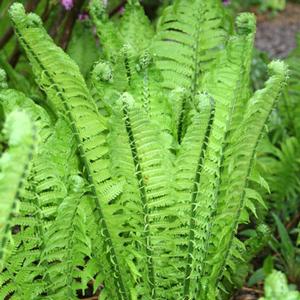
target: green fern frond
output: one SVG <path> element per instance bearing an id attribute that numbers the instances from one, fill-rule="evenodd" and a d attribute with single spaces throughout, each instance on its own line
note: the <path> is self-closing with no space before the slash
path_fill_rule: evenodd
<path id="1" fill-rule="evenodd" d="M 78 161 L 75 155 L 74 140 L 70 129 L 65 120 L 59 119 L 53 127 L 45 110 L 33 103 L 30 99 L 25 97 L 24 95 L 13 90 L 6 89 L 0 93 L 0 98 L 1 104 L 6 115 L 18 107 L 25 111 L 35 122 L 39 139 L 38 150 L 32 158 L 31 171 L 27 178 L 20 202 L 18 215 L 12 221 L 12 225 L 18 228 L 17 233 L 12 236 L 4 266 L 4 273 L 7 274 L 8 279 L 0 288 L 0 295 L 4 295 L 7 289 L 13 288 L 12 297 L 18 299 L 22 298 L 31 299 L 45 292 L 49 279 L 41 280 L 47 268 L 45 264 L 40 261 L 42 252 L 46 244 L 45 234 L 48 230 L 50 226 L 55 220 L 57 214 L 58 206 L 68 195 L 67 193 L 66 182 L 68 174 L 77 174 Z"/>
<path id="2" fill-rule="evenodd" d="M 121 18 L 119 27 L 120 33 L 123 38 L 123 44 L 130 44 L 134 48 L 137 53 L 141 53 L 143 50 L 147 49 L 154 35 L 154 31 L 152 25 L 149 20 L 145 13 L 143 8 L 139 1 L 135 0 L 136 1 L 129 1 L 126 5 L 124 14 Z"/>
<path id="3" fill-rule="evenodd" d="M 129 1 L 125 6 L 125 11 L 124 15 L 120 17 L 120 20 L 114 21 L 110 20 L 101 1 L 91 1 L 90 6 L 90 11 L 93 21 L 96 25 L 97 33 L 100 39 L 101 45 L 103 46 L 104 58 L 111 62 L 115 62 L 123 45 L 127 44 L 131 46 L 135 53 L 139 53 L 148 47 L 154 34 L 154 31 L 150 22 L 146 16 L 142 7 L 138 1 Z"/>
<path id="4" fill-rule="evenodd" d="M 20 228 L 13 238 L 9 251 L 10 254 L 5 265 L 6 271 L 10 273 L 10 281 L 2 288 L 5 289 L 7 284 L 21 285 L 26 286 L 30 297 L 35 297 L 49 290 L 51 282 L 48 276 L 43 277 L 47 272 L 49 266 L 46 261 L 41 261 L 43 251 L 47 245 L 48 238 L 47 233 L 56 222 L 56 218 L 61 202 L 70 196 L 67 187 L 68 174 L 76 174 L 77 170 L 77 160 L 70 145 L 72 145 L 72 139 L 71 132 L 65 121 L 59 121 L 54 128 L 54 132 L 45 142 L 45 144 L 40 144 L 39 150 L 32 160 L 32 168 L 25 187 L 26 189 L 21 200 L 19 214 L 13 221 L 14 225 Z M 13 295 L 17 298 L 32 299 L 25 295 L 25 289 L 16 289 Z M 15 274 L 28 274 L 24 277 L 24 281 L 19 281 Z M 20 261 L 20 266 L 15 266 L 18 260 Z M 22 243 L 18 243 L 19 239 Z"/>
<path id="5" fill-rule="evenodd" d="M 166 8 L 159 22 L 156 35 L 151 46 L 151 52 L 153 53 L 155 65 L 162 75 L 163 79 L 159 86 L 169 90 L 173 90 L 179 87 L 184 88 L 183 102 L 177 131 L 178 141 L 180 144 L 189 123 L 188 114 L 194 103 L 194 98 L 201 87 L 203 77 L 213 66 L 217 57 L 225 46 L 228 36 L 228 32 L 224 19 L 224 14 L 223 9 L 218 1 L 204 1 L 194 0 L 189 2 L 178 0 L 172 5 Z"/>
<path id="6" fill-rule="evenodd" d="M 25 187 L 26 192 L 24 196 L 32 205 L 32 200 L 38 194 L 39 200 L 38 209 L 46 208 L 48 217 L 50 217 L 51 205 L 56 206 L 66 196 L 66 188 L 64 187 L 63 178 L 69 169 L 76 168 L 77 161 L 72 160 L 72 155 L 74 155 L 74 140 L 71 135 L 71 131 L 65 121 L 59 120 L 56 124 L 52 124 L 51 120 L 45 110 L 39 106 L 33 103 L 33 101 L 22 94 L 10 89 L 0 92 L 0 98 L 1 104 L 6 115 L 18 107 L 25 111 L 30 117 L 35 122 L 39 138 L 39 144 L 38 151 L 33 158 L 32 169 Z M 31 186 L 35 186 L 33 192 Z M 21 209 L 23 204 L 27 205 L 21 202 Z"/>
<path id="7" fill-rule="evenodd" d="M 23 188 L 25 179 L 28 174 L 31 160 L 35 149 L 36 141 L 36 130 L 28 116 L 24 112 L 16 111 L 8 115 L 4 129 L 4 133 L 8 140 L 9 150 L 2 155 L 0 163 L 1 170 L 0 185 L 0 192 L 1 196 L 0 209 L 1 213 L 0 218 L 0 239 L 1 243 L 0 248 L 0 260 L 2 260 L 4 256 L 7 242 L 9 238 L 9 232 L 11 228 L 11 224 L 13 215 L 16 211 L 17 203 Z"/>
<path id="8" fill-rule="evenodd" d="M 194 0 L 189 2 L 178 0 L 173 5 L 166 8 L 159 22 L 157 32 L 151 47 L 155 57 L 155 61 L 156 65 L 163 75 L 164 80 L 161 85 L 168 89 L 173 89 L 180 86 L 188 89 L 190 95 L 195 95 L 199 88 L 202 76 L 210 67 L 220 51 L 224 46 L 227 35 L 223 19 L 222 7 L 218 1 L 204 1 Z"/>
<path id="9" fill-rule="evenodd" d="M 8 243 L 8 247 L 5 260 L 1 270 L 7 279 L 0 284 L 0 298 L 5 298 L 9 292 L 12 299 L 16 299 L 25 298 L 30 299 L 35 295 L 40 295 L 43 291 L 43 283 L 33 280 L 42 273 L 41 268 L 37 267 L 35 263 L 39 257 L 38 246 L 40 243 L 39 238 L 43 239 L 41 235 L 37 239 L 35 228 L 42 227 L 34 217 L 37 211 L 36 207 L 32 201 L 33 197 L 28 192 L 29 183 L 31 179 L 36 158 L 41 150 L 40 143 L 44 143 L 50 135 L 50 122 L 48 117 L 44 110 L 36 105 L 22 94 L 10 89 L 6 89 L 0 92 L 0 104 L 6 117 L 16 109 L 21 109 L 34 121 L 36 129 L 36 133 L 38 137 L 38 149 L 31 158 L 31 170 L 23 184 L 22 192 L 18 200 L 19 205 L 18 214 L 12 219 L 11 224 L 15 231 Z M 34 294 L 32 291 L 32 284 L 34 281 Z M 29 197 L 30 200 L 23 201 Z"/>
<path id="10" fill-rule="evenodd" d="M 228 143 L 227 139 L 229 134 L 232 129 L 232 121 L 237 103 L 242 100 L 241 97 L 244 86 L 242 79 L 244 70 L 245 57 L 240 55 L 248 45 L 248 35 L 252 35 L 252 31 L 242 34 L 231 37 L 226 48 L 217 60 L 216 67 L 206 74 L 203 79 L 202 86 L 203 91 L 207 91 L 209 96 L 214 100 L 215 104 L 213 117 L 210 122 L 210 129 L 207 133 L 205 145 L 205 151 L 202 155 L 197 185 L 197 192 L 194 196 L 194 206 L 190 231 L 190 255 L 193 259 L 189 258 L 185 283 L 185 296 L 188 300 L 192 295 L 197 294 L 205 299 L 208 295 L 206 294 L 207 282 L 204 281 L 207 277 L 206 272 L 211 273 L 211 269 L 206 271 L 205 268 L 206 262 L 210 260 L 210 256 L 209 249 L 216 237 L 212 234 L 220 199 L 221 187 L 221 181 L 224 165 L 224 153 Z"/>
<path id="11" fill-rule="evenodd" d="M 191 118 L 192 122 L 188 129 L 180 147 L 179 152 L 175 161 L 176 175 L 174 182 L 174 193 L 172 196 L 176 201 L 173 205 L 177 216 L 175 224 L 174 233 L 171 231 L 174 236 L 174 244 L 172 248 L 168 249 L 171 262 L 178 267 L 177 275 L 174 269 L 171 276 L 176 276 L 178 282 L 183 282 L 183 294 L 184 298 L 189 297 L 189 294 L 193 294 L 197 284 L 197 277 L 194 273 L 195 269 L 195 263 L 194 248 L 197 243 L 203 243 L 199 239 L 198 231 L 199 219 L 195 216 L 199 206 L 198 200 L 200 181 L 201 183 L 201 173 L 208 141 L 210 136 L 215 113 L 215 104 L 213 99 L 207 95 L 203 94 L 197 96 L 198 104 L 197 110 L 191 111 L 192 116 Z M 178 290 L 178 285 L 172 293 L 180 295 L 182 291 Z"/>
<path id="12" fill-rule="evenodd" d="M 148 119 L 143 107 L 138 104 L 130 94 L 124 94 L 118 102 L 114 110 L 110 123 L 109 145 L 111 150 L 111 159 L 112 171 L 115 176 L 126 181 L 124 185 L 123 193 L 117 201 L 116 211 L 109 218 L 114 225 L 118 219 L 119 225 L 116 229 L 116 234 L 123 237 L 120 246 L 124 257 L 127 257 L 125 264 L 132 274 L 133 287 L 139 283 L 135 296 L 147 299 L 156 299 L 157 291 L 163 283 L 161 276 L 162 269 L 159 261 L 161 244 L 166 237 L 168 223 L 164 219 L 167 215 L 166 208 L 170 206 L 170 202 L 167 198 L 170 179 L 167 172 L 171 171 L 171 163 L 169 154 L 160 142 L 159 128 Z M 130 237 L 135 243 L 128 243 L 129 233 L 130 229 Z"/>
<path id="13" fill-rule="evenodd" d="M 220 197 L 218 208 L 212 235 L 218 237 L 209 249 L 209 258 L 207 262 L 207 271 L 210 275 L 208 280 L 213 288 L 216 282 L 221 279 L 228 256 L 235 255 L 232 251 L 232 247 L 233 237 L 237 229 L 240 215 L 245 203 L 246 190 L 258 142 L 264 131 L 264 125 L 270 114 L 286 82 L 287 78 L 287 70 L 285 65 L 281 62 L 274 62 L 270 64 L 271 76 L 263 90 L 257 91 L 253 97 L 248 102 L 243 120 L 239 128 L 232 137 L 231 143 L 225 154 L 226 165 L 228 168 L 226 175 L 229 181 L 223 181 L 223 185 L 220 189 L 222 193 Z M 232 227 L 225 226 L 229 221 L 232 225 Z M 209 295 L 215 294 L 211 291 Z M 225 253 L 225 255 L 220 255 L 220 253 Z"/>
<path id="14" fill-rule="evenodd" d="M 271 194 L 274 201 L 282 201 L 282 199 L 296 199 L 300 188 L 300 184 L 299 180 L 298 175 L 300 171 L 299 158 L 298 154 L 300 150 L 300 145 L 298 139 L 295 137 L 289 137 L 281 143 L 280 148 L 275 148 L 272 154 L 274 159 L 269 163 L 268 170 L 267 179 L 271 188 Z"/>
<path id="15" fill-rule="evenodd" d="M 47 269 L 44 277 L 48 277 L 49 283 L 47 294 L 51 299 L 60 299 L 64 298 L 71 299 L 77 299 L 76 292 L 80 287 L 80 283 L 77 279 L 81 277 L 81 271 L 85 266 L 86 259 L 91 256 L 91 242 L 87 235 L 85 224 L 88 216 L 85 208 L 86 204 L 82 195 L 84 192 L 84 180 L 78 176 L 74 176 L 69 179 L 70 183 L 70 191 L 67 196 L 58 207 L 58 213 L 54 223 L 49 228 L 45 234 L 46 244 L 41 257 L 41 264 L 47 263 Z"/>
<path id="16" fill-rule="evenodd" d="M 118 56 L 118 52 L 121 48 L 123 46 L 123 42 L 122 37 L 120 33 L 116 28 L 114 22 L 110 20 L 105 10 L 103 1 L 91 0 L 89 7 L 90 14 L 95 25 L 97 30 L 97 34 L 100 38 L 103 49 L 103 58 L 109 61 L 114 62 L 116 57 Z"/>
<path id="17" fill-rule="evenodd" d="M 104 272 L 112 272 L 114 281 L 109 284 L 114 284 L 119 288 L 110 290 L 116 292 L 115 297 L 119 299 L 128 299 L 128 295 L 125 289 L 124 279 L 129 275 L 122 272 L 118 261 L 118 256 L 111 235 L 112 228 L 108 225 L 108 221 L 105 217 L 102 206 L 116 198 L 121 192 L 122 188 L 121 183 L 115 183 L 112 179 L 109 171 L 107 170 L 108 150 L 106 143 L 106 137 L 107 131 L 106 124 L 106 120 L 100 116 L 82 77 L 79 72 L 78 68 L 68 56 L 61 51 L 52 41 L 36 20 L 37 16 L 33 15 L 26 16 L 22 5 L 18 4 L 14 4 L 10 9 L 10 13 L 17 35 L 31 62 L 39 84 L 44 89 L 48 96 L 57 108 L 57 111 L 65 112 L 68 118 L 77 141 L 81 160 L 84 166 L 88 182 L 90 186 L 97 207 L 95 212 L 102 236 L 101 242 L 103 246 L 102 252 L 108 253 L 104 267 Z"/>

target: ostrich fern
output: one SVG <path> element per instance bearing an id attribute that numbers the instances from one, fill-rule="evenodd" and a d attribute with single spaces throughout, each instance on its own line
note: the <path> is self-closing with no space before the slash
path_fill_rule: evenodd
<path id="1" fill-rule="evenodd" d="M 238 225 L 248 221 L 249 211 L 255 211 L 252 199 L 261 201 L 258 193 L 251 188 L 250 181 L 260 179 L 252 171 L 257 145 L 264 131 L 264 126 L 286 81 L 287 71 L 283 62 L 270 63 L 270 77 L 264 88 L 252 95 L 249 86 L 249 73 L 256 22 L 251 14 L 243 14 L 238 17 L 234 33 L 218 1 L 176 1 L 163 12 L 155 34 L 138 1 L 128 1 L 124 17 L 116 24 L 109 20 L 100 1 L 92 1 L 90 11 L 103 47 L 103 52 L 86 83 L 77 66 L 63 51 L 56 46 L 43 28 L 40 19 L 34 14 L 26 15 L 21 4 L 14 4 L 9 11 L 17 37 L 31 64 L 37 83 L 47 96 L 47 107 L 39 106 L 23 94 L 7 88 L 5 83 L 1 84 L 0 99 L 3 112 L 7 115 L 16 107 L 24 111 L 36 125 L 39 138 L 38 148 L 31 161 L 31 170 L 24 185 L 25 190 L 19 200 L 21 208 L 5 224 L 5 229 L 18 224 L 19 229 L 6 244 L 7 253 L 1 262 L 0 287 L 0 299 L 10 295 L 11 299 L 77 299 L 92 282 L 95 292 L 101 283 L 105 286 L 99 298 L 116 300 L 153 299 L 216 299 L 221 297 L 242 259 L 245 245 L 235 237 Z"/>

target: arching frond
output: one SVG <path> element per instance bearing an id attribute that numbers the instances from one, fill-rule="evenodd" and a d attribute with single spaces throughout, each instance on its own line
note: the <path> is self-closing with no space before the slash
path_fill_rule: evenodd
<path id="1" fill-rule="evenodd" d="M 88 217 L 86 207 L 88 204 L 83 197 L 84 189 L 84 180 L 78 176 L 69 177 L 70 190 L 68 194 L 58 207 L 58 212 L 55 221 L 49 228 L 45 234 L 46 244 L 43 251 L 41 259 L 41 263 L 47 263 L 47 268 L 44 277 L 48 279 L 50 283 L 47 289 L 47 295 L 52 299 L 60 299 L 64 298 L 73 299 L 77 299 L 76 291 L 81 287 L 78 278 L 81 278 L 82 269 L 85 267 L 86 261 L 91 255 L 91 241 L 87 234 L 86 222 Z M 82 288 L 85 289 L 84 285 Z"/>
<path id="2" fill-rule="evenodd" d="M 157 32 L 151 47 L 155 57 L 155 62 L 158 68 L 162 72 L 164 80 L 163 79 L 162 86 L 168 89 L 173 89 L 180 86 L 188 89 L 189 94 L 195 95 L 199 87 L 203 73 L 210 67 L 220 51 L 224 46 L 227 35 L 226 28 L 223 18 L 222 7 L 218 1 L 205 1 L 195 0 L 191 1 L 177 0 L 173 5 L 166 8 L 159 22 Z"/>
<path id="3" fill-rule="evenodd" d="M 158 289 L 163 285 L 161 275 L 163 271 L 160 260 L 161 244 L 166 243 L 168 226 L 167 219 L 167 208 L 171 204 L 168 198 L 171 176 L 171 166 L 170 154 L 163 147 L 158 126 L 149 120 L 142 106 L 135 102 L 132 96 L 125 93 L 120 99 L 114 110 L 110 123 L 109 145 L 111 150 L 111 162 L 113 174 L 118 178 L 125 180 L 123 193 L 118 200 L 119 209 L 109 218 L 112 223 L 116 224 L 115 218 L 119 220 L 116 234 L 125 238 L 121 240 L 120 246 L 134 280 L 133 285 L 139 284 L 136 289 L 137 297 L 142 297 L 146 299 L 155 299 L 158 294 Z M 128 243 L 129 235 L 132 242 Z"/>
<path id="4" fill-rule="evenodd" d="M 189 254 L 193 259 L 187 258 L 187 271 L 185 283 L 185 297 L 191 297 L 191 295 L 197 294 L 204 299 L 208 297 L 205 291 L 207 286 L 206 277 L 205 264 L 210 258 L 208 251 L 210 245 L 216 237 L 212 235 L 215 224 L 215 218 L 218 208 L 221 189 L 221 180 L 224 169 L 224 153 L 228 144 L 228 137 L 231 130 L 234 130 L 233 122 L 236 106 L 240 105 L 242 101 L 243 90 L 247 84 L 244 81 L 247 75 L 243 75 L 245 71 L 244 65 L 249 61 L 249 54 L 246 50 L 253 38 L 253 25 L 251 16 L 247 16 L 251 27 L 241 33 L 230 38 L 226 48 L 217 60 L 216 67 L 204 76 L 202 86 L 203 91 L 206 91 L 215 103 L 213 116 L 210 122 L 210 129 L 206 136 L 205 149 L 201 161 L 201 168 L 198 176 L 197 191 L 193 198 L 194 206 L 191 225 L 190 229 L 190 245 Z M 245 56 L 241 55 L 243 52 Z"/>
<path id="5" fill-rule="evenodd" d="M 128 293 L 125 287 L 127 273 L 123 273 L 119 263 L 121 256 L 117 256 L 111 234 L 113 227 L 110 227 L 103 210 L 103 205 L 107 204 L 115 198 L 121 193 L 121 183 L 115 183 L 112 179 L 108 167 L 108 150 L 106 142 L 106 120 L 102 117 L 99 114 L 82 77 L 79 72 L 78 68 L 71 59 L 56 46 L 42 28 L 39 21 L 36 21 L 37 16 L 33 15 L 26 16 L 23 7 L 19 4 L 14 4 L 10 10 L 11 17 L 13 21 L 17 35 L 31 62 L 39 84 L 44 89 L 47 94 L 49 99 L 55 104 L 57 110 L 65 113 L 68 118 L 77 141 L 80 157 L 85 169 L 87 180 L 91 187 L 91 191 L 96 204 L 96 208 L 95 212 L 99 226 L 102 238 L 100 241 L 102 245 L 102 252 L 108 254 L 103 257 L 103 264 L 104 272 L 112 272 L 114 280 L 106 284 L 109 285 L 118 286 L 117 290 L 112 288 L 109 290 L 114 291 L 116 299 L 128 299 Z"/>
<path id="6" fill-rule="evenodd" d="M 240 126 L 232 136 L 231 142 L 227 148 L 224 157 L 224 165 L 229 167 L 226 171 L 227 180 L 221 181 L 220 196 L 216 217 L 212 231 L 212 236 L 219 237 L 210 245 L 209 252 L 209 258 L 206 263 L 207 269 L 206 274 L 210 274 L 207 280 L 211 283 L 210 287 L 214 287 L 216 282 L 220 279 L 231 255 L 236 255 L 232 252 L 233 238 L 236 231 L 242 209 L 246 206 L 245 201 L 249 178 L 258 142 L 264 131 L 264 125 L 272 110 L 286 82 L 287 76 L 287 70 L 285 65 L 280 62 L 273 62 L 270 66 L 271 76 L 263 90 L 257 91 L 253 97 L 248 102 L 243 120 Z M 216 251 L 216 249 L 223 249 L 223 252 Z M 233 226 L 223 226 L 229 223 Z M 220 255 L 220 253 L 225 253 L 225 255 Z"/>
<path id="7" fill-rule="evenodd" d="M 195 265 L 194 248 L 197 243 L 202 243 L 197 236 L 199 219 L 195 216 L 198 209 L 197 197 L 199 193 L 199 187 L 201 180 L 201 173 L 208 141 L 210 136 L 215 112 L 215 104 L 213 99 L 203 93 L 197 97 L 198 101 L 198 111 L 192 111 L 191 123 L 183 140 L 177 157 L 175 161 L 175 167 L 176 173 L 174 183 L 174 191 L 170 196 L 174 202 L 173 208 L 176 218 L 171 226 L 170 231 L 173 241 L 170 245 L 170 249 L 166 249 L 172 268 L 165 271 L 167 277 L 176 278 L 176 282 L 180 282 L 180 285 L 175 284 L 169 292 L 169 296 L 174 295 L 178 296 L 182 295 L 186 298 L 195 291 L 197 283 L 197 275 L 193 273 Z"/>
<path id="8" fill-rule="evenodd" d="M 11 111 L 18 107 L 25 111 L 35 122 L 39 139 L 38 150 L 32 158 L 31 170 L 24 185 L 24 191 L 20 200 L 19 210 L 18 215 L 13 218 L 12 223 L 18 230 L 12 237 L 9 247 L 7 258 L 3 267 L 3 273 L 7 280 L 1 284 L 0 291 L 0 295 L 5 295 L 10 292 L 13 298 L 19 299 L 22 298 L 31 299 L 45 292 L 49 283 L 49 277 L 41 280 L 47 268 L 45 264 L 41 262 L 41 254 L 46 245 L 46 233 L 51 225 L 55 220 L 57 213 L 58 206 L 68 194 L 66 185 L 66 181 L 70 173 L 76 176 L 78 163 L 74 153 L 74 141 L 70 129 L 65 120 L 59 120 L 53 127 L 45 110 L 35 104 L 29 99 L 22 94 L 15 91 L 7 89 L 0 93 L 1 104 L 6 115 Z"/>

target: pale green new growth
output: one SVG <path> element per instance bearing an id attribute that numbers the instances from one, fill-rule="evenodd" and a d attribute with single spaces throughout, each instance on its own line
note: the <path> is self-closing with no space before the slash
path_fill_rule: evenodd
<path id="1" fill-rule="evenodd" d="M 251 188 L 252 170 L 258 143 L 264 131 L 265 124 L 286 81 L 287 71 L 283 62 L 270 63 L 270 78 L 263 89 L 252 95 L 249 86 L 249 77 L 255 30 L 255 18 L 250 14 L 242 14 L 237 18 L 235 34 L 229 26 L 221 5 L 218 0 L 200 1 L 175 0 L 172 6 L 167 7 L 158 23 L 156 34 L 138 1 L 129 1 L 123 16 L 115 22 L 109 19 L 100 1 L 91 1 L 90 11 L 103 47 L 103 55 L 95 64 L 87 85 L 76 64 L 54 44 L 41 25 L 40 19 L 32 14 L 26 15 L 22 4 L 14 4 L 9 11 L 16 34 L 32 66 L 38 85 L 46 94 L 51 113 L 16 91 L 5 90 L 0 93 L 1 104 L 6 115 L 12 107 L 25 107 L 36 124 L 42 141 L 38 153 L 34 156 L 32 170 L 26 184 L 26 194 L 21 198 L 20 215 L 13 220 L 22 230 L 12 236 L 13 242 L 9 243 L 10 253 L 0 278 L 0 298 L 10 294 L 16 299 L 39 299 L 44 296 L 48 299 L 78 299 L 78 290 L 84 290 L 92 282 L 95 292 L 102 283 L 101 299 L 120 300 L 149 300 L 172 299 L 197 300 L 218 299 L 232 280 L 239 265 L 248 263 L 250 256 L 243 261 L 246 248 L 255 251 L 252 239 L 243 243 L 235 237 L 239 224 L 248 222 L 250 212 L 256 213 L 253 201 L 263 204 L 260 194 Z M 14 102 L 6 101 L 9 96 Z"/>

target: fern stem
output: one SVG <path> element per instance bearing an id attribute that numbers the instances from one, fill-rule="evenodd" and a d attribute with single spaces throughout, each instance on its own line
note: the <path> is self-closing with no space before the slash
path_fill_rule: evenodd
<path id="1" fill-rule="evenodd" d="M 136 175 L 140 193 L 140 196 L 142 203 L 144 219 L 145 224 L 144 225 L 145 242 L 146 246 L 147 264 L 149 276 L 149 284 L 150 286 L 152 299 L 156 299 L 155 284 L 155 275 L 153 263 L 153 254 L 151 248 L 150 224 L 149 223 L 149 212 L 148 205 L 147 194 L 145 186 L 144 178 L 142 174 L 142 170 L 135 140 L 131 125 L 131 123 L 127 105 L 124 103 L 123 109 L 124 119 L 125 125 L 129 140 L 130 147 L 134 164 L 136 171 Z"/>

